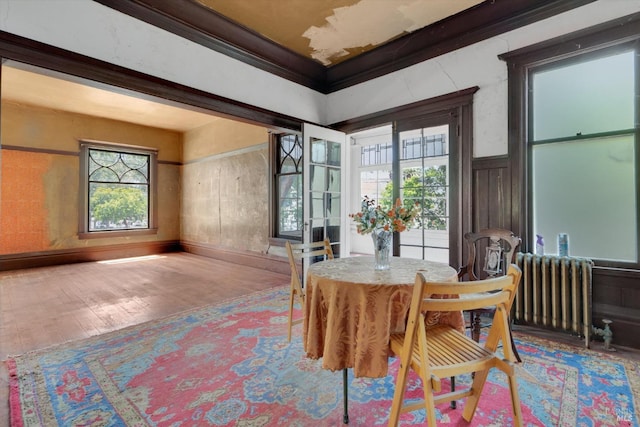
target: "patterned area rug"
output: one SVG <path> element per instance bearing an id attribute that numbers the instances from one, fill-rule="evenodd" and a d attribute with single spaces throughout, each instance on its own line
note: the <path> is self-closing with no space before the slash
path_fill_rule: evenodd
<path id="1" fill-rule="evenodd" d="M 342 426 L 342 373 L 322 370 L 319 361 L 305 359 L 302 347 L 300 325 L 294 329 L 296 336 L 289 345 L 286 340 L 287 288 L 279 288 L 81 341 L 8 359 L 12 426 Z M 518 368 L 520 394 L 526 426 L 639 426 L 640 366 L 613 355 L 577 349 L 517 334 L 517 344 L 524 362 Z M 350 426 L 386 426 L 398 364 L 394 359 L 388 377 L 380 379 L 349 378 Z M 472 426 L 511 426 L 513 422 L 505 376 L 498 372 L 491 375 L 473 421 Z M 446 403 L 438 408 L 439 425 L 467 426 L 461 416 L 463 401 L 453 411 Z M 424 425 L 425 411 L 402 415 L 402 426 Z M 418 380 L 412 376 L 407 395 L 417 399 L 421 393 Z"/>

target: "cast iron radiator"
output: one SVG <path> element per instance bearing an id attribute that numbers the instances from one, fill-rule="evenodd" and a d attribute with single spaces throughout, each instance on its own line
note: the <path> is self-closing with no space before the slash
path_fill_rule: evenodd
<path id="1" fill-rule="evenodd" d="M 563 257 L 552 255 L 533 255 L 529 253 L 516 253 L 516 264 L 522 269 L 522 278 L 517 292 L 512 315 L 515 324 L 539 326 L 574 333 L 585 339 L 585 347 L 589 347 L 592 329 L 592 271 L 593 263 L 590 259 L 573 257 Z"/>

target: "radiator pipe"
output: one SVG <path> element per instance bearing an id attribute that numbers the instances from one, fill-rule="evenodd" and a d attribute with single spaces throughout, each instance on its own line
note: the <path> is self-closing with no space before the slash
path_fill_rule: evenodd
<path id="1" fill-rule="evenodd" d="M 613 333 L 609 325 L 613 322 L 608 319 L 603 319 L 602 321 L 604 324 L 604 328 L 598 328 L 592 325 L 592 330 L 593 334 L 598 335 L 603 337 L 604 343 L 604 350 L 616 351 L 611 346 L 613 335 Z"/>

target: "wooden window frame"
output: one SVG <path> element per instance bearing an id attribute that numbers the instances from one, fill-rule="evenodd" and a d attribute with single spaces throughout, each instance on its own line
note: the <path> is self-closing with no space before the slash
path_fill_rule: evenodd
<path id="1" fill-rule="evenodd" d="M 528 114 L 529 70 L 571 58 L 586 57 L 604 49 L 611 49 L 617 46 L 628 46 L 635 43 L 636 52 L 640 52 L 640 33 L 636 30 L 640 24 L 640 13 L 638 13 L 526 47 L 498 56 L 508 64 L 508 136 L 512 189 L 512 199 L 511 222 L 514 233 L 522 237 L 521 251 L 533 253 L 535 242 L 532 227 L 530 168 L 530 148 L 528 144 L 528 135 L 529 129 Z M 632 263 L 607 260 L 598 260 L 598 266 L 616 268 L 625 268 L 640 269 L 640 262 Z M 640 141 L 640 123 L 636 122 L 635 130 L 636 148 L 636 166 L 640 166 L 640 152 L 638 145 Z M 636 98 L 636 114 L 640 114 L 640 99 Z M 640 197 L 638 197 L 636 211 L 640 214 Z M 636 77 L 636 86 L 640 87 L 639 72 Z M 636 241 L 640 247 L 640 235 Z M 640 61 L 636 59 L 637 66 Z"/>
<path id="2" fill-rule="evenodd" d="M 84 140 L 80 142 L 80 163 L 79 192 L 78 235 L 79 239 L 111 238 L 116 237 L 125 237 L 157 234 L 158 230 L 157 225 L 157 150 L 148 147 Z M 88 214 L 89 206 L 89 163 L 88 158 L 90 149 L 98 149 L 112 151 L 120 153 L 143 154 L 149 156 L 149 185 L 148 220 L 148 228 L 100 231 L 90 231 Z"/>

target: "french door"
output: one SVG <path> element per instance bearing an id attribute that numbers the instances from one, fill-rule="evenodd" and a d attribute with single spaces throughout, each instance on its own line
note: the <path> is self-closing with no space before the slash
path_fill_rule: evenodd
<path id="1" fill-rule="evenodd" d="M 336 257 L 340 256 L 341 248 L 346 236 L 345 223 L 347 216 L 345 199 L 346 189 L 346 180 L 343 171 L 343 166 L 346 156 L 346 137 L 345 133 L 305 123 L 303 127 L 303 147 L 304 151 L 303 160 L 303 222 L 304 226 L 302 235 L 304 243 L 322 240 L 328 236 L 332 244 L 332 248 Z"/>
<path id="2" fill-rule="evenodd" d="M 452 202 L 451 191 L 451 174 L 449 145 L 451 138 L 450 126 L 447 122 L 439 125 L 410 126 L 400 127 L 398 132 L 399 150 L 398 173 L 394 174 L 398 179 L 399 195 L 405 203 L 420 203 L 421 209 L 418 226 L 400 234 L 398 244 L 400 256 L 423 259 L 446 263 L 450 262 L 450 252 L 451 206 Z"/>
<path id="3" fill-rule="evenodd" d="M 391 204 L 399 197 L 405 205 L 417 202 L 422 208 L 417 226 L 394 237 L 394 256 L 423 259 L 458 265 L 457 240 L 459 224 L 459 176 L 460 170 L 457 159 L 459 154 L 456 117 L 449 114 L 435 114 L 420 119 L 398 121 L 391 124 L 348 135 L 351 139 L 350 188 L 352 193 L 359 196 L 351 199 L 348 208 L 352 212 L 359 211 L 362 198 L 366 196 L 385 206 Z M 351 226 L 349 234 L 349 250 L 354 253 L 372 253 L 373 247 L 369 235 L 361 236 L 356 233 L 355 226 Z"/>

